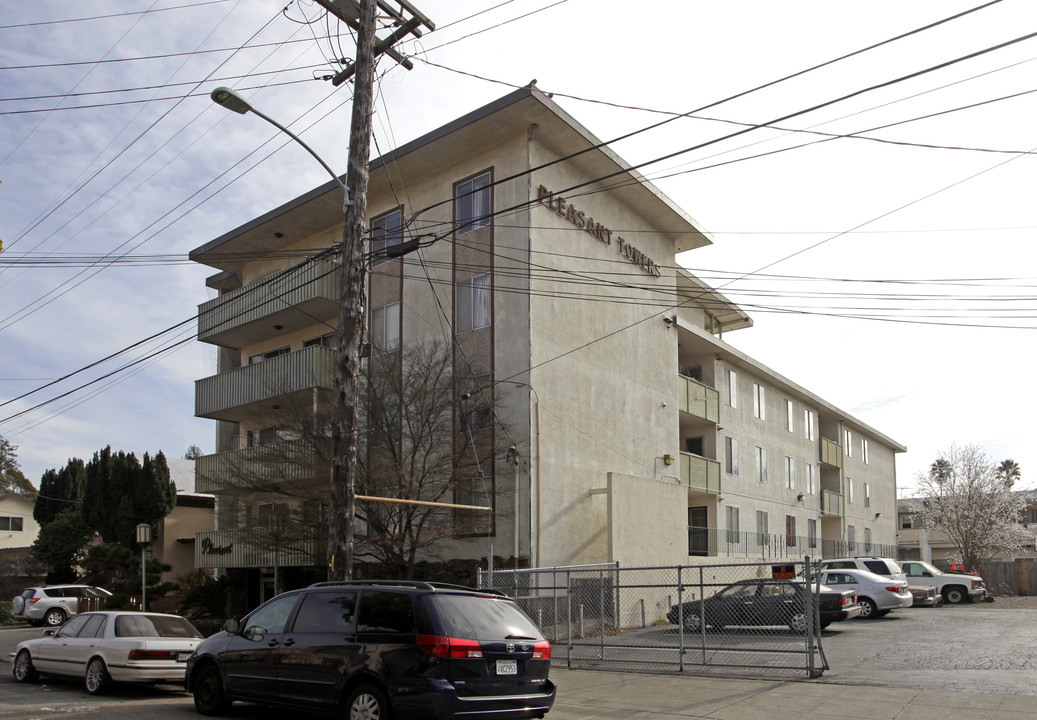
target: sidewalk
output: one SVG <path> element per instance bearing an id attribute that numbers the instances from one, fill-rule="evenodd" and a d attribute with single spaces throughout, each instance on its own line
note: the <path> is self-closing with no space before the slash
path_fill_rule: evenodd
<path id="1" fill-rule="evenodd" d="M 840 684 L 818 680 L 773 681 L 559 669 L 552 668 L 551 678 L 558 684 L 557 698 L 547 720 L 601 720 L 710 718 L 720 720 L 815 720 L 854 718 L 865 720 L 940 720 L 951 717 L 955 720 L 1037 720 L 1037 698 L 1030 696 Z"/>

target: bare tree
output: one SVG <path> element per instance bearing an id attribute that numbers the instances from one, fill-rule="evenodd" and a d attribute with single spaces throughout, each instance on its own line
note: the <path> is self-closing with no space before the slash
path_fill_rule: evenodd
<path id="1" fill-rule="evenodd" d="M 1001 553 L 1011 553 L 1032 541 L 1032 536 L 1018 524 L 1024 505 L 1024 498 L 1011 490 L 1020 476 L 1017 464 L 1007 461 L 999 466 L 994 464 L 982 449 L 974 445 L 952 446 L 933 462 L 928 473 L 918 473 L 918 484 L 923 503 L 918 515 L 925 527 L 943 531 L 954 545 L 966 569 L 975 570 L 979 562 Z"/>

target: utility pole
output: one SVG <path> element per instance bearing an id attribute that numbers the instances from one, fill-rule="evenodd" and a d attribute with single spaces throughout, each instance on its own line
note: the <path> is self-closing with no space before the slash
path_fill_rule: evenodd
<path id="1" fill-rule="evenodd" d="M 375 55 L 385 52 L 396 58 L 392 45 L 407 32 L 420 36 L 419 23 L 434 30 L 434 25 L 408 3 L 398 0 L 398 4 L 414 16 L 408 19 L 384 0 L 318 0 L 322 6 L 357 30 L 357 51 L 355 63 L 335 77 L 337 85 L 352 74 L 354 85 L 346 183 L 352 202 L 345 207 L 340 277 L 341 300 L 337 333 L 337 350 L 332 422 L 332 463 L 330 480 L 329 580 L 352 579 L 357 475 L 360 349 L 364 319 L 365 288 L 364 227 L 366 215 Z M 383 41 L 376 38 L 376 11 L 379 7 L 395 20 L 398 29 Z"/>

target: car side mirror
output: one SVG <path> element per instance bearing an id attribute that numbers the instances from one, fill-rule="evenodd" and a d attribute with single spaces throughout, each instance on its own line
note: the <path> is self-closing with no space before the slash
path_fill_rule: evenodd
<path id="1" fill-rule="evenodd" d="M 46 629 L 48 630 L 44 630 L 43 635 L 45 636 L 52 637 L 55 635 L 56 631 L 53 629 Z"/>
<path id="2" fill-rule="evenodd" d="M 240 621 L 236 619 L 229 619 L 223 624 L 222 630 L 230 634 L 238 634 L 240 626 Z"/>

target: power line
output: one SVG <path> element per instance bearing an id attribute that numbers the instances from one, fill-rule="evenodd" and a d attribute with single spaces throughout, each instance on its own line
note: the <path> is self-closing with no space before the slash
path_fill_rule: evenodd
<path id="1" fill-rule="evenodd" d="M 205 5 L 220 4 L 230 0 L 209 0 L 192 4 L 149 9 L 144 11 L 135 11 L 88 17 L 64 19 L 7 25 L 0 25 L 0 30 L 54 25 L 133 16 L 140 16 L 175 10 L 200 7 Z"/>

